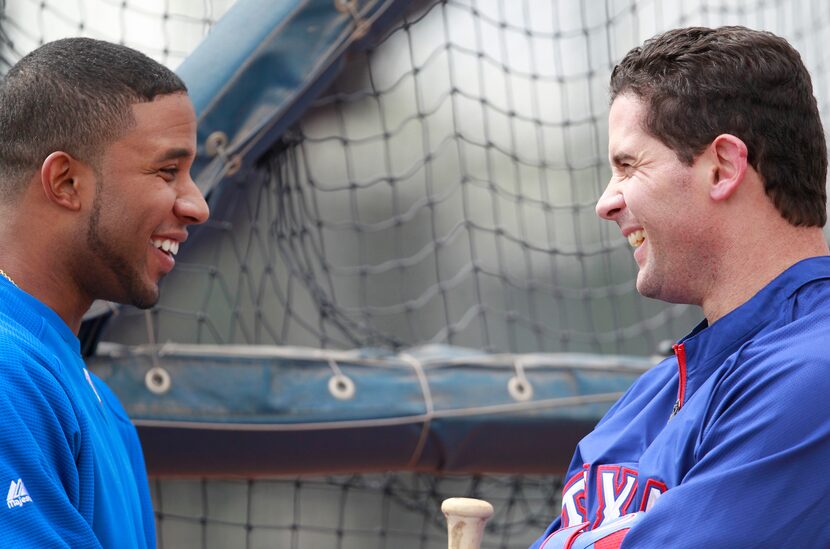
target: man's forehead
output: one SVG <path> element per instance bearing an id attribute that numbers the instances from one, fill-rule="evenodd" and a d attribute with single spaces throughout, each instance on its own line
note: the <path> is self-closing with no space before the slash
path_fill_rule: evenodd
<path id="1" fill-rule="evenodd" d="M 183 124 L 196 124 L 195 111 L 189 97 L 183 92 L 156 96 L 152 101 L 138 102 L 132 104 L 133 115 L 138 125 L 169 126 Z"/>
<path id="2" fill-rule="evenodd" d="M 615 98 L 611 105 L 609 113 L 609 132 L 624 130 L 640 130 L 642 127 L 642 119 L 645 112 L 645 104 L 638 98 L 629 94 L 621 94 Z"/>
<path id="3" fill-rule="evenodd" d="M 609 157 L 612 161 L 616 158 L 622 161 L 624 156 L 632 156 L 637 152 L 631 149 L 647 135 L 642 126 L 645 107 L 641 100 L 631 95 L 623 94 L 614 99 L 610 109 L 608 130 L 609 134 Z"/>
<path id="4" fill-rule="evenodd" d="M 153 101 L 136 103 L 132 105 L 134 123 L 120 141 L 127 143 L 139 143 L 154 144 L 155 148 L 161 149 L 157 154 L 165 156 L 172 159 L 195 154 L 196 131 L 196 121 L 195 112 L 188 96 L 182 93 L 157 96 Z"/>

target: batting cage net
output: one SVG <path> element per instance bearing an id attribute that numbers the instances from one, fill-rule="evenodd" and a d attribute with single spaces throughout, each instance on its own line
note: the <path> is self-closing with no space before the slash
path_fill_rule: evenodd
<path id="1" fill-rule="evenodd" d="M 165 297 L 153 313 L 154 337 L 194 343 L 287 344 L 326 348 L 381 347 L 401 348 L 424 343 L 446 343 L 497 352 L 592 352 L 645 355 L 656 352 L 659 343 L 686 329 L 698 315 L 689 308 L 640 299 L 634 287 L 635 269 L 629 246 L 615 227 L 597 218 L 593 206 L 609 177 L 605 141 L 608 74 L 612 65 L 642 34 L 649 35 L 659 22 L 640 23 L 643 13 L 636 3 L 617 9 L 603 2 L 445 2 L 413 9 L 373 47 L 351 59 L 341 76 L 259 164 L 256 174 L 221 189 L 213 201 L 213 219 L 202 236 L 212 244 L 188 253 L 189 265 L 167 279 Z M 117 340 L 129 343 L 147 341 L 141 312 L 120 317 Z"/>
<path id="2" fill-rule="evenodd" d="M 677 26 L 738 24 L 772 31 L 791 40 L 810 70 L 822 113 L 827 113 L 830 4 L 817 0 L 572 0 L 447 0 L 414 2 L 396 22 L 350 57 L 336 79 L 252 168 L 227 179 L 210 193 L 211 221 L 196 229 L 163 287 L 160 303 L 149 312 L 120 307 L 103 332 L 104 341 L 129 347 L 160 343 L 300 346 L 321 349 L 379 348 L 395 352 L 430 343 L 519 356 L 528 353 L 591 353 L 611 359 L 661 354 L 702 317 L 697 309 L 642 299 L 635 291 L 636 267 L 628 244 L 614 224 L 598 220 L 593 209 L 610 176 L 607 159 L 608 80 L 612 68 L 628 50 L 654 34 Z M 438 548 L 447 544 L 439 503 L 445 496 L 482 496 L 496 506 L 483 547 L 526 547 L 559 511 L 560 470 L 540 475 L 492 475 L 485 468 L 478 474 L 450 475 L 407 471 L 269 478 L 153 479 L 152 487 L 161 547 Z M 63 36 L 86 35 L 127 43 L 176 68 L 233 1 L 33 1 L 2 2 L 0 71 L 42 42 Z M 338 10 L 356 3 L 332 0 Z"/>
<path id="3" fill-rule="evenodd" d="M 497 510 L 489 522 L 484 547 L 527 547 L 550 522 L 550 511 L 559 501 L 562 484 L 548 476 L 441 476 L 407 473 L 357 475 L 256 480 L 234 479 L 190 481 L 178 480 L 155 481 L 154 502 L 158 517 L 159 548 L 176 549 L 182 547 L 335 548 L 352 549 L 375 548 L 443 548 L 447 547 L 447 526 L 439 507 L 443 499 L 463 495 L 488 498 Z"/>
<path id="4" fill-rule="evenodd" d="M 128 45 L 173 68 L 177 66 L 194 48 L 206 34 L 211 27 L 236 0 L 69 0 L 0 0 L 2 15 L 0 22 L 0 69 L 3 73 L 23 55 L 46 42 L 70 36 L 88 36 Z"/>

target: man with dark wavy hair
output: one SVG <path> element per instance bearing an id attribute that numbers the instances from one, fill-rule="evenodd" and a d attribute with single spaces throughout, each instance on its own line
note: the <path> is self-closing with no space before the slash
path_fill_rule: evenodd
<path id="1" fill-rule="evenodd" d="M 22 58 L 0 82 L 0 481 L 8 489 L 5 510 L 0 506 L 0 545 L 7 547 L 70 547 L 155 548 L 154 521 L 143 458 L 136 432 L 113 393 L 83 365 L 77 335 L 84 313 L 96 298 L 149 307 L 158 300 L 158 280 L 173 268 L 178 247 L 187 237 L 187 226 L 205 221 L 209 208 L 188 173 L 196 150 L 196 118 L 184 84 L 173 72 L 131 48 L 81 37 L 50 42 Z"/>
<path id="2" fill-rule="evenodd" d="M 635 251 L 638 291 L 648 297 L 700 306 L 706 319 L 674 346 L 675 354 L 642 376 L 577 447 L 564 487 L 561 513 L 533 548 L 576 548 L 825 547 L 830 545 L 830 481 L 824 471 L 830 462 L 830 427 L 825 399 L 830 392 L 830 306 L 830 258 L 822 228 L 826 221 L 826 143 L 810 78 L 797 52 L 780 36 L 739 27 L 676 29 L 658 36 L 629 52 L 612 73 L 608 152 L 613 176 L 596 207 L 599 216 L 616 223 Z"/>

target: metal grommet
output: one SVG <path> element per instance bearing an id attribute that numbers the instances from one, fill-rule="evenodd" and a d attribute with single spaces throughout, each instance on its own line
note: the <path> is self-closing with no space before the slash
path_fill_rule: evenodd
<path id="1" fill-rule="evenodd" d="M 225 175 L 229 176 L 233 175 L 237 173 L 241 167 L 242 163 L 240 155 L 235 155 L 226 161 L 225 168 Z"/>
<path id="2" fill-rule="evenodd" d="M 365 37 L 368 33 L 371 27 L 368 21 L 362 20 L 356 24 L 355 30 L 353 34 L 353 38 L 358 39 Z"/>
<path id="3" fill-rule="evenodd" d="M 337 10 L 342 13 L 349 13 L 353 12 L 356 8 L 356 0 L 334 0 L 334 3 Z"/>
<path id="4" fill-rule="evenodd" d="M 354 397 L 355 393 L 355 383 L 349 378 L 342 374 L 336 374 L 329 379 L 328 386 L 329 392 L 336 398 L 340 400 L 348 400 Z"/>
<path id="5" fill-rule="evenodd" d="M 223 131 L 215 131 L 207 137 L 205 144 L 205 150 L 208 155 L 212 157 L 217 155 L 228 145 L 228 137 Z"/>
<path id="6" fill-rule="evenodd" d="M 527 401 L 531 399 L 533 395 L 533 387 L 524 377 L 514 376 L 508 382 L 508 392 L 514 400 L 521 401 Z"/>
<path id="7" fill-rule="evenodd" d="M 166 393 L 171 388 L 171 379 L 169 373 L 164 368 L 156 366 L 149 369 L 145 376 L 145 386 L 153 393 L 159 395 Z"/>

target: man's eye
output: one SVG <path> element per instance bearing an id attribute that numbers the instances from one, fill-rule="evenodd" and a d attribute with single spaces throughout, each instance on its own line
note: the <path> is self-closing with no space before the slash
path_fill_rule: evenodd
<path id="1" fill-rule="evenodd" d="M 177 175 L 179 171 L 179 168 L 175 167 L 171 167 L 167 168 L 163 168 L 159 171 L 163 174 L 172 179 L 174 179 Z"/>

